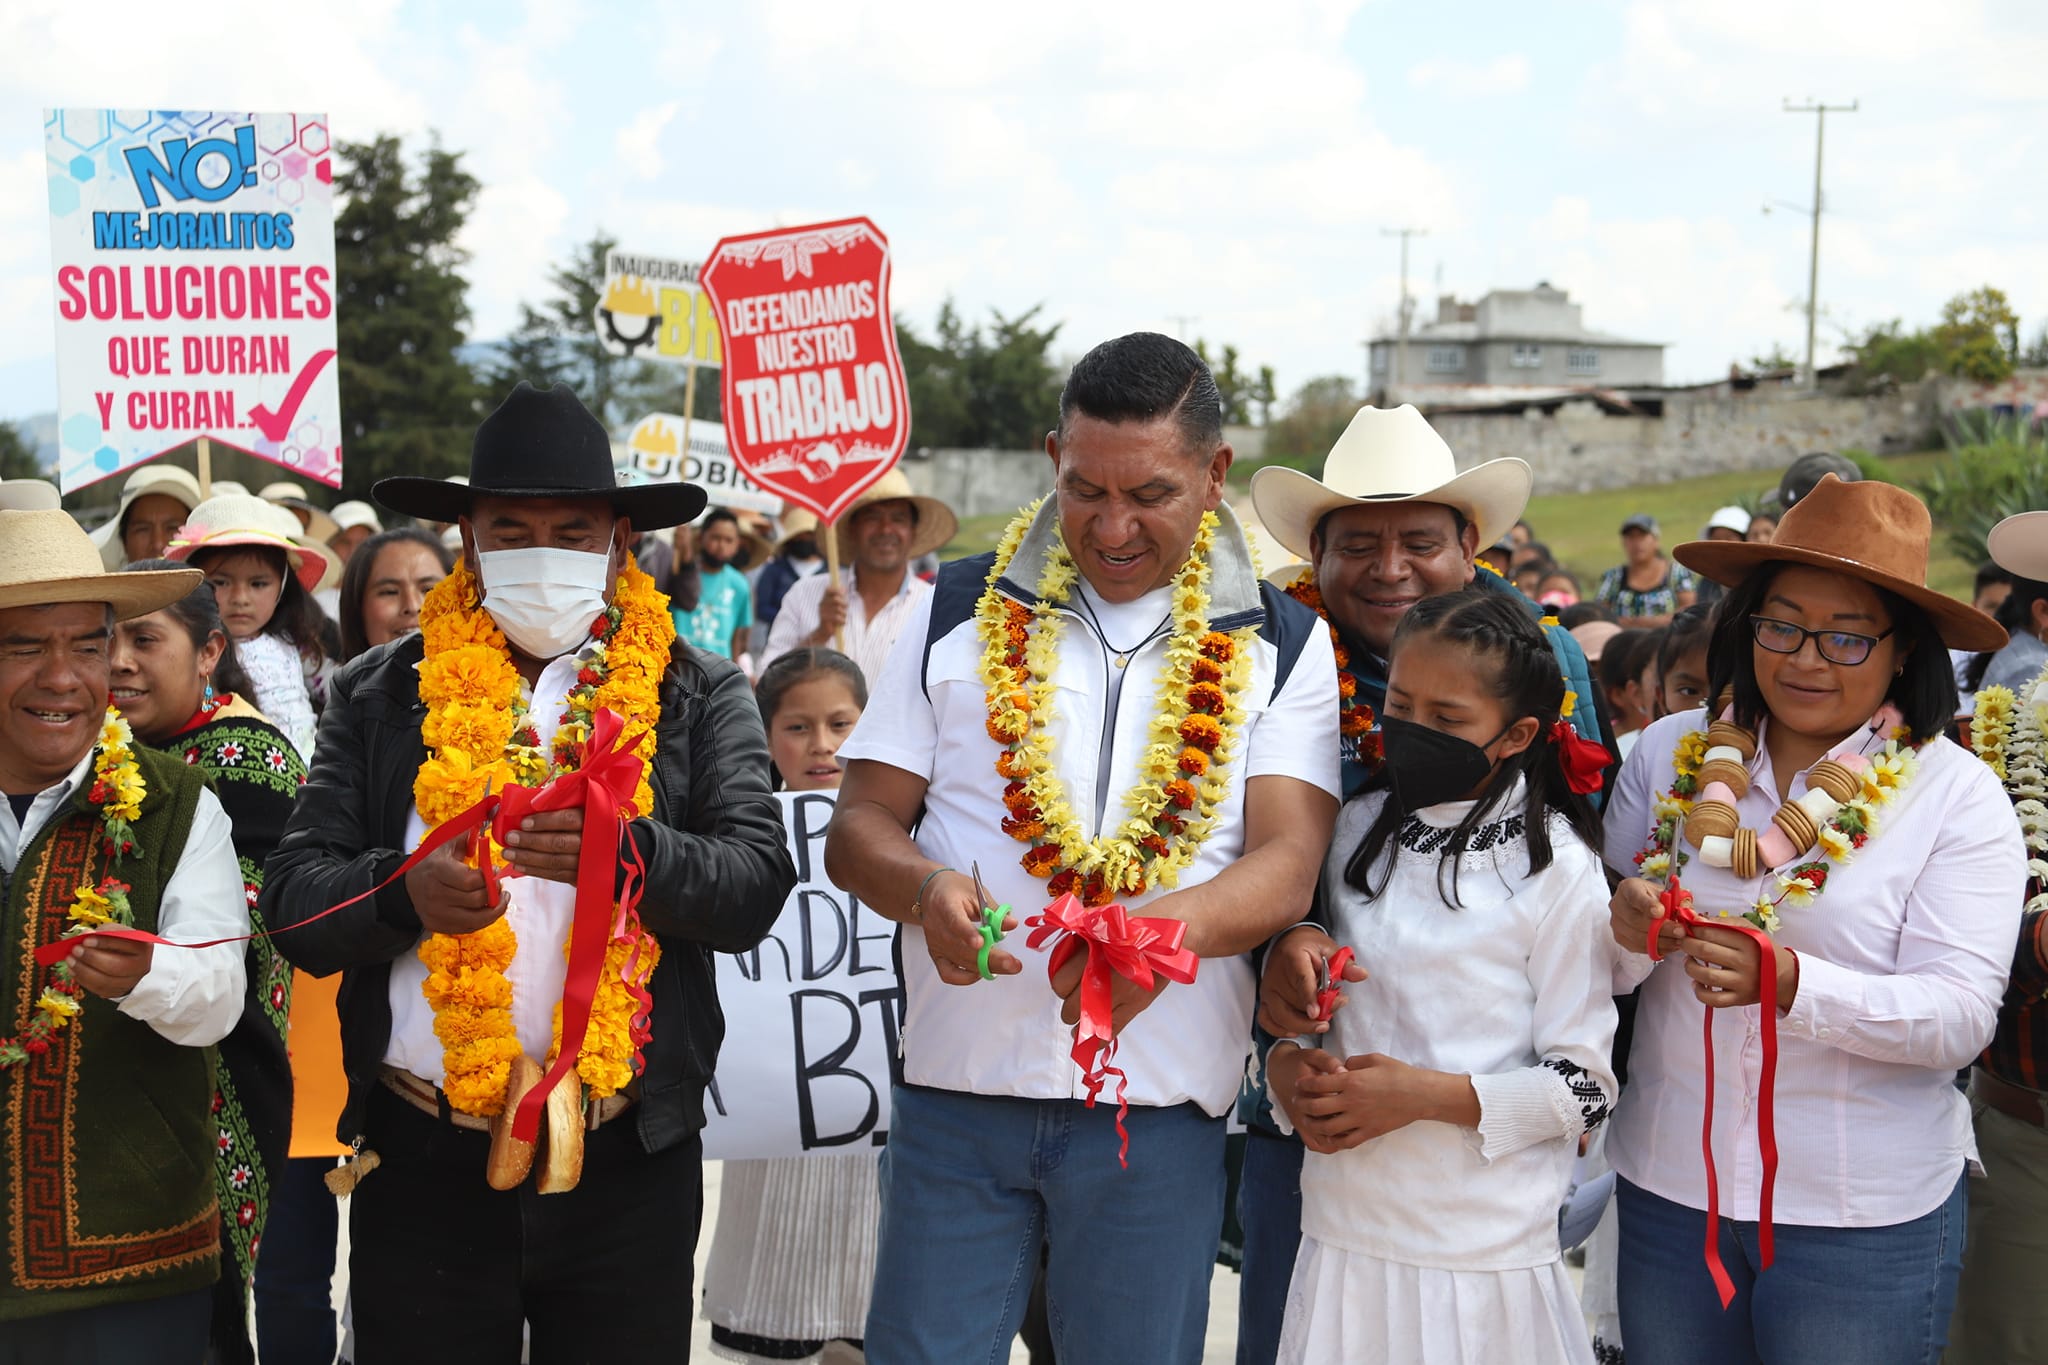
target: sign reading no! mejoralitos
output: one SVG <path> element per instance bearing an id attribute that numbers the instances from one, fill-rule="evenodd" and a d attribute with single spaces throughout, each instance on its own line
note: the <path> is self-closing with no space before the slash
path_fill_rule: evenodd
<path id="1" fill-rule="evenodd" d="M 90 110 L 46 111 L 46 150 L 59 378 L 60 482 L 68 493 L 201 436 L 223 441 L 332 487 L 341 484 L 342 434 L 336 367 L 332 160 L 326 117 L 317 113 Z"/>

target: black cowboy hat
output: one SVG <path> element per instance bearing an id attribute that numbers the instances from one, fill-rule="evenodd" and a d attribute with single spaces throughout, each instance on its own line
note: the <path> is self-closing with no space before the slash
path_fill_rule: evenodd
<path id="1" fill-rule="evenodd" d="M 709 497 L 703 488 L 685 483 L 626 486 L 616 482 L 609 437 L 602 423 L 561 383 L 542 391 L 524 380 L 478 427 L 472 445 L 468 484 L 418 477 L 389 477 L 374 484 L 372 496 L 389 509 L 428 521 L 452 522 L 467 514 L 475 496 L 550 498 L 603 498 L 637 530 L 664 528 L 693 521 L 703 510 Z"/>

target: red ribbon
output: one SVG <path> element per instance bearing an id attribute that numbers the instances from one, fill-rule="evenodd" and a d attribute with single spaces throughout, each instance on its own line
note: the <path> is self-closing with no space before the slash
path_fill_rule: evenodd
<path id="1" fill-rule="evenodd" d="M 1084 1073 L 1087 1105 L 1092 1108 L 1108 1080 L 1115 1079 L 1120 1164 L 1127 1169 L 1129 1140 L 1125 1127 L 1127 1076 L 1111 1064 L 1117 1048 L 1112 1005 L 1113 974 L 1122 976 L 1145 990 L 1154 989 L 1160 976 L 1184 985 L 1194 982 L 1200 960 L 1182 945 L 1187 925 L 1176 918 L 1131 916 L 1121 904 L 1090 908 L 1069 892 L 1026 921 L 1033 950 L 1051 944 L 1047 974 L 1054 977 L 1077 952 L 1088 950 L 1080 988 L 1080 1015 L 1071 1056 Z"/>
<path id="2" fill-rule="evenodd" d="M 289 926 L 260 933 L 198 942 L 176 942 L 134 927 L 104 927 L 37 946 L 33 955 L 40 966 L 52 967 L 88 937 L 124 938 L 172 948 L 197 949 L 269 938 L 312 924 L 377 894 L 443 846 L 466 836 L 478 850 L 486 824 L 500 845 L 528 814 L 581 806 L 584 814 L 567 972 L 562 998 L 562 1041 L 556 1061 L 515 1112 L 513 1135 L 527 1142 L 535 1138 L 548 1093 L 574 1066 L 584 1038 L 608 940 L 627 936 L 630 914 L 642 891 L 646 871 L 626 829 L 645 762 L 634 751 L 642 732 L 625 735 L 625 719 L 607 707 L 595 714 L 582 765 L 537 789 L 514 785 L 490 794 L 431 830 L 391 874 L 370 889 Z M 639 1006 L 632 1029 L 636 1072 L 647 1036 L 651 998 L 643 986 L 630 987 Z M 614 915 L 613 872 L 622 861 L 626 867 Z M 488 887 L 496 887 L 496 874 L 486 857 L 479 862 Z M 646 934 L 634 928 L 635 950 L 628 968 L 636 966 Z"/>
<path id="3" fill-rule="evenodd" d="M 1574 794 L 1587 795 L 1601 788 L 1603 771 L 1612 758 L 1606 748 L 1579 735 L 1569 721 L 1560 719 L 1551 726 L 1551 737 L 1569 788 Z"/>
<path id="4" fill-rule="evenodd" d="M 1770 1269 L 1774 1258 L 1772 1211 L 1774 1187 L 1779 1158 L 1774 1119 L 1775 1077 L 1778 1057 L 1775 944 L 1768 934 L 1743 921 L 1702 920 L 1694 911 L 1692 893 L 1683 890 L 1675 873 L 1659 899 L 1661 912 L 1649 928 L 1647 952 L 1653 961 L 1663 961 L 1658 941 L 1661 928 L 1668 920 L 1689 927 L 1702 925 L 1731 930 L 1748 936 L 1759 946 L 1759 1002 L 1762 1019 L 1763 1052 L 1757 1124 L 1763 1171 L 1759 1197 L 1759 1237 L 1761 1268 Z M 1713 1025 L 1716 1008 L 1704 1007 L 1703 1029 L 1705 1098 L 1702 1138 L 1708 1197 L 1705 1260 L 1725 1310 L 1731 1304 L 1735 1289 L 1720 1254 L 1718 1181 L 1712 1143 L 1715 1083 Z"/>

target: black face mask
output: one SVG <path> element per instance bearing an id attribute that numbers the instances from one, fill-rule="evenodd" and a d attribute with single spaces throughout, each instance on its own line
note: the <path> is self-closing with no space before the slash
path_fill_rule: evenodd
<path id="1" fill-rule="evenodd" d="M 1379 773 L 1389 790 L 1391 803 L 1404 815 L 1447 801 L 1460 800 L 1486 780 L 1496 766 L 1483 745 L 1400 718 L 1383 715 L 1380 722 L 1385 759 Z M 1512 727 L 1512 722 L 1486 743 L 1493 744 Z"/>

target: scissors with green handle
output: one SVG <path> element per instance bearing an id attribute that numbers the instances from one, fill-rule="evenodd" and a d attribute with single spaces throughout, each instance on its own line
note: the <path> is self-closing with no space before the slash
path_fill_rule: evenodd
<path id="1" fill-rule="evenodd" d="M 991 950 L 1004 936 L 1002 925 L 1011 910 L 1007 904 L 996 905 L 984 885 L 977 862 L 969 864 L 981 911 L 980 933 L 983 941 L 977 955 L 977 967 L 982 980 L 992 980 L 994 976 L 989 964 Z"/>

